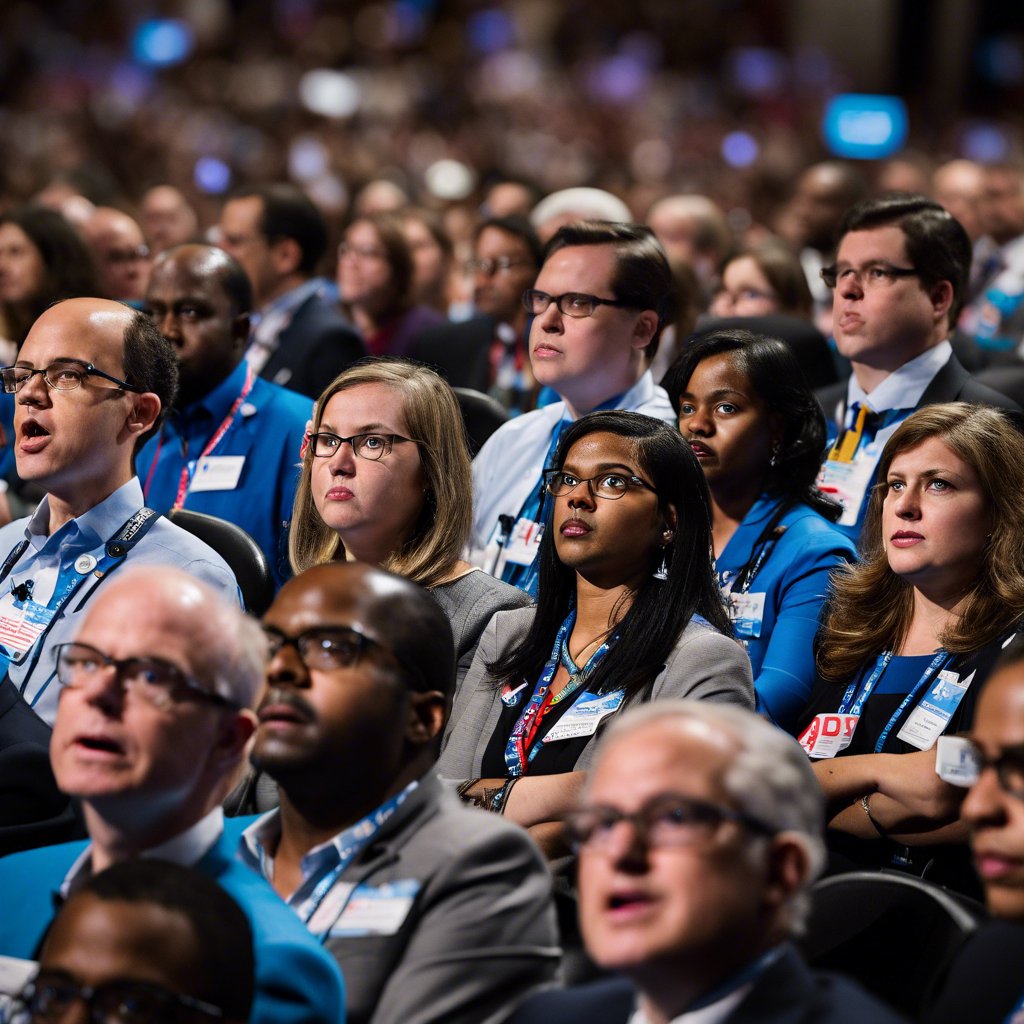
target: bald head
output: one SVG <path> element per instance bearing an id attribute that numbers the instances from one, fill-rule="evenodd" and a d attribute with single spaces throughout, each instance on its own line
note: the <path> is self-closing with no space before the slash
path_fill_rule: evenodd
<path id="1" fill-rule="evenodd" d="M 958 159 L 946 163 L 937 168 L 932 177 L 932 192 L 935 199 L 963 225 L 973 243 L 984 233 L 982 221 L 985 179 L 984 169 L 978 164 L 970 160 Z"/>
<path id="2" fill-rule="evenodd" d="M 647 223 L 655 233 L 671 260 L 692 267 L 704 284 L 710 281 L 720 263 L 728 254 L 732 241 L 732 234 L 722 209 L 708 197 L 697 194 L 680 194 L 666 197 L 654 203 L 647 214 Z"/>
<path id="3" fill-rule="evenodd" d="M 101 289 L 107 298 L 131 301 L 140 301 L 144 293 L 151 265 L 148 247 L 139 224 L 128 215 L 112 207 L 99 207 L 82 226 L 81 230 L 94 255 L 99 272 Z"/>
<path id="4" fill-rule="evenodd" d="M 349 619 L 348 625 L 365 632 L 392 653 L 401 668 L 404 681 L 410 690 L 451 693 L 455 677 L 455 653 L 450 624 L 440 607 L 426 590 L 404 578 L 362 563 L 326 563 L 307 570 L 286 583 L 281 589 L 265 619 L 272 620 L 283 617 L 316 625 L 327 613 Z"/>

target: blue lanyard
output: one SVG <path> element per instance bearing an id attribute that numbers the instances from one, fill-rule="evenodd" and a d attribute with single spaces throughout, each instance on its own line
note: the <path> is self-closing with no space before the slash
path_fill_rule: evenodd
<path id="1" fill-rule="evenodd" d="M 892 728 L 909 705 L 916 700 L 938 670 L 952 659 L 947 651 L 940 649 L 912 689 L 905 697 L 882 731 L 875 747 L 874 753 L 880 753 Z M 857 682 L 852 683 L 847 689 L 837 713 L 841 715 L 848 714 L 859 717 L 873 689 L 887 668 L 893 656 L 893 651 L 889 650 L 884 652 L 876 662 L 874 670 L 857 695 L 855 702 L 850 707 L 850 703 L 857 689 Z"/>
<path id="2" fill-rule="evenodd" d="M 20 691 L 23 695 L 43 650 L 45 638 L 59 617 L 59 612 L 91 575 L 101 581 L 122 563 L 131 549 L 148 531 L 161 515 L 153 510 L 144 506 L 132 515 L 106 544 L 102 558 L 93 568 L 84 574 L 63 572 L 58 577 L 55 593 L 63 584 L 64 588 L 55 602 L 47 605 L 54 613 L 27 653 L 34 652 L 32 665 L 26 673 Z M 0 568 L 0 581 L 5 580 L 30 543 L 26 539 L 10 553 Z M 54 677 L 54 672 L 40 688 L 31 701 L 31 707 L 36 705 Z M 79 607 L 86 601 L 91 591 L 83 599 Z"/>
<path id="3" fill-rule="evenodd" d="M 576 668 L 566 649 L 567 640 L 576 619 L 576 609 L 573 608 L 560 627 L 549 658 L 536 685 L 534 692 L 517 721 L 507 742 L 504 757 L 510 777 L 520 776 L 537 755 L 545 742 L 543 738 L 536 740 L 527 755 L 525 748 L 525 734 L 536 717 L 541 714 L 547 705 L 561 702 L 567 693 L 574 694 L 598 666 L 618 637 L 617 633 L 604 642 L 590 658 L 582 670 Z M 555 698 L 549 697 L 550 684 L 560 664 L 564 664 L 563 655 L 568 661 L 566 667 L 570 674 L 570 684 Z"/>

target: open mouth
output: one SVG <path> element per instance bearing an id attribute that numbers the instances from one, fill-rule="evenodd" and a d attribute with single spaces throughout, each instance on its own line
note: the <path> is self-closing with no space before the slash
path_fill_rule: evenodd
<path id="1" fill-rule="evenodd" d="M 76 744 L 80 747 L 93 752 L 106 753 L 119 755 L 124 753 L 123 746 L 116 741 L 108 737 L 100 736 L 83 736 L 76 739 Z"/>
<path id="2" fill-rule="evenodd" d="M 27 420 L 22 425 L 22 433 L 25 438 L 32 438 L 45 437 L 49 436 L 49 432 L 42 427 L 36 420 Z"/>
<path id="3" fill-rule="evenodd" d="M 646 908 L 652 903 L 651 897 L 639 892 L 613 893 L 608 899 L 608 909 L 613 912 L 635 910 Z"/>

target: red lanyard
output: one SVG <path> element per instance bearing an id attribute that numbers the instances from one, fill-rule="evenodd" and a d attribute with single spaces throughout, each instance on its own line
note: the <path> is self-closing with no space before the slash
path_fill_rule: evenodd
<path id="1" fill-rule="evenodd" d="M 245 381 L 243 387 L 224 420 L 215 432 L 196 461 L 196 469 L 201 460 L 209 456 L 215 449 L 230 427 L 239 409 L 253 387 L 254 375 L 251 366 L 247 366 Z M 183 444 L 184 463 L 175 500 L 172 509 L 183 508 L 191 481 L 192 476 L 189 472 L 186 446 Z M 159 446 L 154 461 L 154 467 L 159 457 Z"/>

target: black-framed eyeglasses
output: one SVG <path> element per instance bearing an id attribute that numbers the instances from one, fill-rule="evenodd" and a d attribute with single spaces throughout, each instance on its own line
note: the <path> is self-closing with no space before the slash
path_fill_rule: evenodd
<path id="1" fill-rule="evenodd" d="M 621 499 L 631 487 L 646 489 L 655 494 L 659 493 L 653 486 L 635 475 L 617 472 L 607 472 L 591 478 L 580 478 L 567 471 L 555 469 L 547 469 L 543 474 L 545 488 L 550 495 L 556 497 L 568 494 L 580 485 L 586 483 L 592 496 L 612 500 Z"/>
<path id="2" fill-rule="evenodd" d="M 1018 799 L 1024 800 L 1024 744 L 1003 747 L 995 757 L 988 757 L 980 745 L 968 737 L 957 737 L 965 740 L 967 749 L 960 765 L 961 771 L 958 785 L 966 787 L 972 786 L 978 782 L 983 772 L 989 769 L 994 769 L 1000 788 L 1008 794 Z"/>
<path id="3" fill-rule="evenodd" d="M 352 446 L 354 454 L 360 458 L 376 461 L 390 454 L 395 443 L 419 443 L 411 439 L 398 434 L 364 433 L 343 437 L 331 432 L 321 431 L 308 435 L 312 453 L 315 457 L 328 458 L 336 454 L 344 443 L 348 443 Z"/>
<path id="4" fill-rule="evenodd" d="M 90 1024 L 174 1024 L 186 1019 L 221 1020 L 225 1015 L 219 1007 L 183 994 L 176 993 L 154 982 L 114 979 L 92 986 L 81 984 L 66 973 L 42 970 L 11 1002 L 8 1016 L 2 1018 L 11 1024 L 58 1024 L 65 1019 L 72 1005 L 80 1001 L 85 1003 Z"/>
<path id="5" fill-rule="evenodd" d="M 536 289 L 527 289 L 523 295 L 523 304 L 525 309 L 535 317 L 544 313 L 553 302 L 562 314 L 575 318 L 584 318 L 592 316 L 600 305 L 627 308 L 632 304 L 622 300 L 601 298 L 587 293 L 570 292 L 555 296 Z"/>
<path id="6" fill-rule="evenodd" d="M 99 369 L 92 363 L 70 357 L 54 361 L 45 368 L 37 369 L 15 365 L 0 368 L 0 379 L 5 393 L 17 393 L 34 375 L 41 374 L 47 385 L 53 390 L 66 391 L 75 390 L 81 386 L 86 377 L 96 376 L 114 383 L 118 389 L 137 393 L 141 393 L 142 389 L 115 377 Z"/>
<path id="7" fill-rule="evenodd" d="M 861 288 L 870 288 L 880 286 L 889 286 L 899 279 L 920 275 L 919 271 L 912 267 L 898 267 L 884 261 L 877 261 L 859 267 L 831 265 L 820 269 L 820 277 L 828 288 L 835 289 L 838 285 L 852 280 Z"/>
<path id="8" fill-rule="evenodd" d="M 614 829 L 620 822 L 629 822 L 639 839 L 646 847 L 680 847 L 705 842 L 724 822 L 734 822 L 758 834 L 768 836 L 775 835 L 779 830 L 745 813 L 694 798 L 672 793 L 655 796 L 632 814 L 607 806 L 585 807 L 564 817 L 569 839 L 575 851 L 585 849 L 601 852 L 610 848 Z"/>
<path id="9" fill-rule="evenodd" d="M 465 262 L 464 267 L 465 271 L 470 274 L 479 273 L 486 277 L 490 277 L 496 274 L 505 273 L 518 266 L 530 266 L 534 265 L 532 260 L 507 256 L 502 256 L 491 259 L 470 259 Z"/>
<path id="10" fill-rule="evenodd" d="M 294 636 L 290 636 L 274 626 L 264 626 L 264 632 L 268 641 L 270 658 L 274 657 L 284 648 L 290 646 L 295 648 L 301 661 L 311 670 L 330 670 L 350 667 L 356 664 L 364 651 L 372 647 L 382 648 L 381 644 L 360 631 L 350 627 L 321 626 L 308 629 Z"/>
<path id="11" fill-rule="evenodd" d="M 79 689 L 91 684 L 111 667 L 123 688 L 158 708 L 165 709 L 182 700 L 199 700 L 227 707 L 238 707 L 234 702 L 206 688 L 174 663 L 158 657 L 140 656 L 120 659 L 111 657 L 93 646 L 82 643 L 66 643 L 55 646 L 57 679 L 65 689 Z"/>

